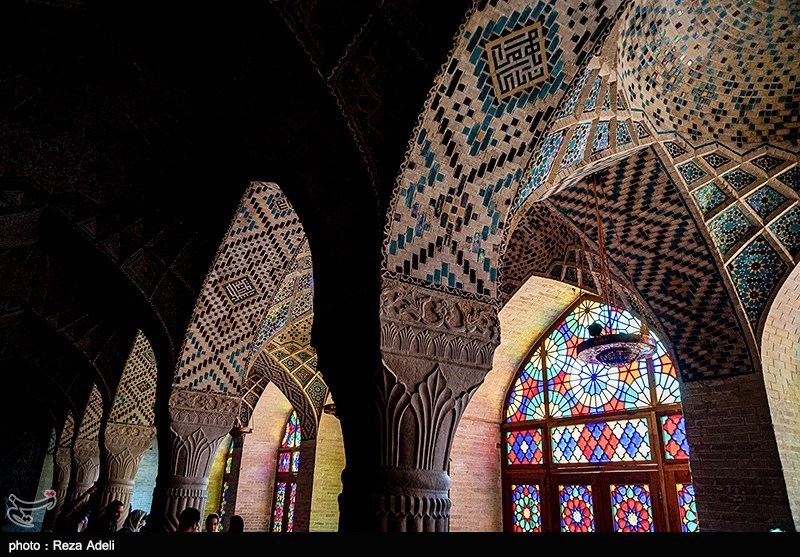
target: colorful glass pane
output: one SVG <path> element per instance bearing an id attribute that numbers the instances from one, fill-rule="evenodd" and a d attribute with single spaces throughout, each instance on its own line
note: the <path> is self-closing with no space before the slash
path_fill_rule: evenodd
<path id="1" fill-rule="evenodd" d="M 561 513 L 561 528 L 562 532 L 595 532 L 592 490 L 590 485 L 559 485 L 559 494 Z"/>
<path id="2" fill-rule="evenodd" d="M 222 525 L 223 521 L 222 520 L 226 514 L 229 489 L 229 481 L 224 481 L 221 496 L 220 498 L 219 513 L 218 512 L 220 518 L 219 523 L 219 528 L 221 532 L 223 530 Z"/>
<path id="3" fill-rule="evenodd" d="M 695 492 L 692 484 L 677 484 L 678 503 L 683 532 L 695 532 L 699 531 L 699 524 L 695 500 Z"/>
<path id="4" fill-rule="evenodd" d="M 293 483 L 291 486 L 288 505 L 288 512 L 286 530 L 288 532 L 293 532 L 293 523 L 295 507 L 296 493 L 297 484 Z"/>
<path id="5" fill-rule="evenodd" d="M 298 472 L 299 468 L 300 456 L 300 451 L 296 451 L 292 453 L 292 458 L 291 471 L 294 472 Z"/>
<path id="6" fill-rule="evenodd" d="M 646 418 L 637 419 L 551 427 L 552 454 L 553 462 L 557 464 L 617 462 L 622 461 L 646 461 L 651 459 L 651 451 Z"/>
<path id="7" fill-rule="evenodd" d="M 518 375 L 511 392 L 506 410 L 506 422 L 515 422 L 545 418 L 544 389 L 542 378 L 542 368 L 541 349 L 537 349 L 534 354 Z"/>
<path id="8" fill-rule="evenodd" d="M 682 414 L 675 414 L 661 417 L 661 425 L 666 455 L 666 459 L 682 459 L 689 458 L 689 445 L 686 437 L 685 422 Z"/>
<path id="9" fill-rule="evenodd" d="M 278 482 L 276 486 L 276 492 L 273 513 L 273 519 L 272 532 L 281 532 L 283 527 L 282 523 L 283 519 L 284 508 L 286 493 L 286 482 Z"/>
<path id="10" fill-rule="evenodd" d="M 285 433 L 281 446 L 281 448 L 294 448 L 300 446 L 301 438 L 301 429 L 297 412 L 293 410 L 286 424 Z"/>
<path id="11" fill-rule="evenodd" d="M 611 491 L 612 519 L 615 532 L 653 532 L 652 502 L 648 484 L 612 485 L 610 487 Z"/>
<path id="12" fill-rule="evenodd" d="M 290 460 L 290 453 L 284 452 L 279 454 L 278 461 L 278 473 L 285 473 L 289 472 Z"/>
<path id="13" fill-rule="evenodd" d="M 527 485 L 512 485 L 512 510 L 513 532 L 542 532 L 541 519 L 541 502 L 539 486 L 526 484 Z"/>
<path id="14" fill-rule="evenodd" d="M 656 396 L 659 404 L 664 404 L 681 403 L 681 398 L 680 387 L 676 369 L 664 345 L 660 340 L 655 341 L 656 348 L 652 358 Z"/>
<path id="15" fill-rule="evenodd" d="M 577 345 L 590 337 L 587 327 L 596 321 L 603 323 L 607 332 L 620 333 L 639 333 L 641 322 L 628 312 L 589 300 L 583 300 L 548 337 L 544 343 L 544 355 L 547 368 L 547 384 L 549 400 L 549 414 L 554 417 L 566 417 L 642 408 L 650 405 L 650 390 L 646 362 L 642 360 L 626 366 L 611 367 L 595 364 L 585 364 L 577 359 Z"/>
<path id="16" fill-rule="evenodd" d="M 231 466 L 233 453 L 234 449 L 234 440 L 235 439 L 231 438 L 227 453 L 225 471 L 226 474 L 230 474 L 231 470 Z"/>
<path id="17" fill-rule="evenodd" d="M 528 430 L 512 431 L 506 433 L 507 462 L 509 465 L 528 464 L 542 464 L 543 460 L 542 445 L 542 436 L 541 429 L 536 428 Z"/>

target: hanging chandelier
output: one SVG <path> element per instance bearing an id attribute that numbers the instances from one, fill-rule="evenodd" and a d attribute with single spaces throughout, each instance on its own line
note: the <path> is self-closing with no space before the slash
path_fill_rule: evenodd
<path id="1" fill-rule="evenodd" d="M 576 345 L 577 358 L 584 363 L 600 364 L 609 367 L 617 367 L 627 365 L 652 355 L 656 348 L 650 336 L 648 326 L 642 321 L 639 332 L 615 332 L 613 325 L 612 308 L 618 305 L 607 258 L 596 175 L 592 176 L 595 217 L 597 228 L 601 296 L 607 310 L 607 318 L 603 320 L 603 311 L 597 320 L 586 328 L 592 337 Z M 589 189 L 587 185 L 583 240 L 582 245 L 580 282 L 579 286 L 582 291 L 583 275 L 583 266 L 586 261 L 585 241 L 589 218 Z M 633 297 L 637 295 L 630 276 L 627 276 L 632 288 Z M 612 225 L 612 231 L 616 236 L 616 228 L 613 223 L 613 217 L 609 211 Z M 621 251 L 623 244 L 617 239 Z M 606 200 L 604 190 L 602 196 Z"/>

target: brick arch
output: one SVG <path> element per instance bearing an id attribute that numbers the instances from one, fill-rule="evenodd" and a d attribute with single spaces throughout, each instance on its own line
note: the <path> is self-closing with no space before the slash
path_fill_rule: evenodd
<path id="1" fill-rule="evenodd" d="M 101 426 L 103 419 L 104 410 L 105 406 L 102 394 L 95 384 L 92 389 L 84 411 L 77 428 L 77 438 L 91 441 L 95 441 L 99 439 Z"/>
<path id="2" fill-rule="evenodd" d="M 319 416 L 311 400 L 301 384 L 269 353 L 262 351 L 257 355 L 250 372 L 254 379 L 263 378 L 274 384 L 289 401 L 298 414 L 301 423 L 303 439 L 314 439 L 316 435 Z"/>
<path id="3" fill-rule="evenodd" d="M 761 353 L 764 379 L 774 429 L 795 526 L 800 530 L 800 442 L 800 358 L 800 276 L 800 266 L 796 266 L 784 283 L 773 302 L 766 319 L 761 346 Z"/>
<path id="4" fill-rule="evenodd" d="M 496 297 L 498 267 L 504 227 L 532 151 L 542 143 L 561 104 L 569 101 L 570 85 L 580 80 L 584 68 L 619 16 L 622 1 L 590 5 L 578 13 L 563 0 L 534 5 L 516 0 L 476 4 L 457 34 L 453 50 L 436 79 L 411 138 L 388 211 L 384 247 L 384 277 L 457 292 L 464 296 L 490 301 Z M 494 63 L 505 57 L 514 58 L 516 39 L 521 36 L 532 46 L 529 71 L 513 76 L 514 70 Z"/>
<path id="5" fill-rule="evenodd" d="M 287 268 L 304 242 L 305 236 L 298 216 L 279 186 L 273 183 L 253 182 L 248 188 L 219 248 L 196 304 L 185 338 L 175 375 L 175 387 L 237 395 L 243 387 L 248 363 L 257 340 L 257 335 Z"/>
<path id="6" fill-rule="evenodd" d="M 156 389 L 158 373 L 155 354 L 145 333 L 138 331 L 125 366 L 117 389 L 109 416 L 109 422 L 153 426 L 155 419 L 154 410 L 156 399 Z"/>

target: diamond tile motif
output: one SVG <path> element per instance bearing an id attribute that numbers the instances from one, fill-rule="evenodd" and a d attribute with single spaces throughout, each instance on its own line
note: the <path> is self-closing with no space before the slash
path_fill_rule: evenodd
<path id="1" fill-rule="evenodd" d="M 493 80 L 497 98 L 501 100 L 529 88 L 535 84 L 545 80 L 548 74 L 546 52 L 541 23 L 536 23 L 501 37 L 487 44 L 489 67 Z"/>
<path id="2" fill-rule="evenodd" d="M 721 167 L 730 162 L 731 159 L 720 154 L 716 152 L 714 152 L 703 156 L 703 158 L 712 168 L 716 169 Z"/>
<path id="3" fill-rule="evenodd" d="M 561 161 L 560 168 L 567 168 L 582 160 L 588 139 L 589 131 L 591 127 L 591 122 L 585 122 L 575 126 L 572 137 L 566 148 L 564 156 Z"/>
<path id="4" fill-rule="evenodd" d="M 226 284 L 224 286 L 225 291 L 232 303 L 236 304 L 253 297 L 257 295 L 257 291 L 249 278 L 245 276 L 237 279 Z"/>
<path id="5" fill-rule="evenodd" d="M 793 257 L 796 258 L 800 253 L 800 206 L 795 205 L 769 226 L 770 230 Z"/>
<path id="6" fill-rule="evenodd" d="M 750 161 L 753 165 L 767 172 L 782 164 L 786 162 L 784 159 L 782 159 L 768 155 L 763 155 Z"/>
<path id="7" fill-rule="evenodd" d="M 628 144 L 632 142 L 631 135 L 628 128 L 627 123 L 621 120 L 617 120 L 617 146 L 623 146 Z"/>
<path id="8" fill-rule="evenodd" d="M 683 179 L 686 184 L 689 185 L 706 176 L 706 172 L 695 163 L 691 161 L 677 166 L 677 168 Z"/>
<path id="9" fill-rule="evenodd" d="M 714 219 L 708 223 L 709 231 L 721 254 L 725 255 L 739 240 L 743 238 L 753 229 L 753 225 L 739 207 L 734 205 L 724 211 Z"/>
<path id="10" fill-rule="evenodd" d="M 800 167 L 796 166 L 791 169 L 781 174 L 776 177 L 779 181 L 796 191 L 800 191 Z"/>
<path id="11" fill-rule="evenodd" d="M 785 202 L 786 198 L 770 186 L 765 185 L 746 198 L 747 203 L 760 218 L 764 219 L 768 216 Z"/>
<path id="12" fill-rule="evenodd" d="M 729 272 L 746 313 L 752 324 L 756 325 L 782 275 L 788 270 L 788 266 L 776 251 L 762 236 L 758 236 L 745 247 L 727 266 Z"/>
<path id="13" fill-rule="evenodd" d="M 699 206 L 701 211 L 705 216 L 725 202 L 728 197 L 726 193 L 721 190 L 714 182 L 710 182 L 694 191 L 692 194 Z"/>
<path id="14" fill-rule="evenodd" d="M 638 121 L 634 123 L 634 124 L 636 132 L 638 138 L 641 139 L 650 135 L 650 134 L 646 128 L 641 122 Z"/>
<path id="15" fill-rule="evenodd" d="M 756 180 L 756 177 L 741 169 L 742 168 L 737 168 L 727 173 L 722 175 L 722 177 L 731 187 L 737 191 L 740 191 L 745 188 Z"/>
<path id="16" fill-rule="evenodd" d="M 676 142 L 669 141 L 664 143 L 664 147 L 672 158 L 676 158 L 688 152 Z"/>
<path id="17" fill-rule="evenodd" d="M 595 137 L 593 141 L 592 154 L 599 153 L 605 150 L 609 147 L 609 121 L 599 121 L 597 127 Z"/>

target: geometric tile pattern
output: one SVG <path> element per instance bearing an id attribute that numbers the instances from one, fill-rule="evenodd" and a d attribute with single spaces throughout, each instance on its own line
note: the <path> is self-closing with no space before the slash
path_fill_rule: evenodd
<path id="1" fill-rule="evenodd" d="M 578 125 L 574 128 L 572 137 L 566 149 L 559 168 L 568 168 L 578 161 L 583 159 L 583 155 L 586 147 L 589 131 L 591 126 L 591 122 L 585 122 Z"/>
<path id="2" fill-rule="evenodd" d="M 706 172 L 695 163 L 693 161 L 677 166 L 677 170 L 679 171 L 687 185 L 690 185 L 706 175 Z"/>
<path id="3" fill-rule="evenodd" d="M 779 180 L 779 181 L 796 191 L 800 191 L 800 166 L 795 166 L 789 170 L 775 177 Z"/>
<path id="4" fill-rule="evenodd" d="M 734 205 L 724 211 L 718 216 L 708 223 L 708 228 L 711 236 L 723 256 L 741 239 L 745 237 L 753 228 L 752 224 L 738 206 Z"/>
<path id="5" fill-rule="evenodd" d="M 553 462 L 557 464 L 638 461 L 646 461 L 651 459 L 651 451 L 646 418 L 563 426 L 556 426 L 551 429 Z"/>
<path id="6" fill-rule="evenodd" d="M 763 155 L 750 161 L 750 163 L 754 165 L 764 171 L 767 172 L 786 162 L 784 159 L 782 159 L 768 155 Z"/>
<path id="7" fill-rule="evenodd" d="M 156 399 L 157 369 L 155 355 L 151 346 L 141 329 L 137 334 L 131 351 L 122 374 L 109 418 L 110 422 L 141 425 L 154 425 L 154 408 Z"/>
<path id="8" fill-rule="evenodd" d="M 673 159 L 686 153 L 687 153 L 687 150 L 680 146 L 677 142 L 668 141 L 663 143 L 664 147 L 668 153 Z"/>
<path id="9" fill-rule="evenodd" d="M 731 159 L 720 154 L 716 152 L 714 152 L 703 156 L 703 158 L 714 170 L 723 166 L 728 163 Z"/>
<path id="10" fill-rule="evenodd" d="M 756 214 L 763 219 L 769 216 L 772 212 L 783 204 L 786 198 L 770 186 L 766 185 L 755 192 L 746 198 L 746 201 Z"/>
<path id="11" fill-rule="evenodd" d="M 795 145 L 800 122 L 797 117 L 796 94 L 799 86 L 796 65 L 797 28 L 790 22 L 797 21 L 793 2 L 747 0 L 674 2 L 654 0 L 632 1 L 623 17 L 617 52 L 621 82 L 628 96 L 650 116 L 660 131 L 676 131 L 696 146 L 716 140 L 737 150 L 765 143 Z"/>
<path id="12" fill-rule="evenodd" d="M 608 202 L 606 208 L 614 213 L 614 228 L 621 232 L 606 245 L 610 258 L 617 266 L 625 264 L 643 299 L 658 309 L 658 318 L 674 349 L 679 369 L 684 381 L 705 378 L 752 373 L 754 368 L 743 323 L 737 319 L 734 306 L 737 302 L 729 296 L 720 272 L 698 227 L 685 204 L 680 190 L 674 183 L 651 146 L 632 153 L 627 159 L 597 173 L 598 181 L 603 185 Z M 586 191 L 586 184 L 584 180 L 552 196 L 547 200 L 576 225 L 583 223 Z M 678 271 L 691 277 L 691 296 L 687 296 L 687 288 L 675 288 L 675 275 Z M 505 255 L 511 260 L 515 255 L 510 241 Z M 596 232 L 590 231 L 589 239 L 596 244 Z M 726 346 L 725 352 L 714 350 L 712 346 Z M 607 231 L 612 224 L 606 217 L 604 224 Z M 624 248 L 624 258 L 619 247 L 620 240 Z"/>
<path id="13" fill-rule="evenodd" d="M 579 79 L 571 86 L 570 90 L 565 99 L 562 103 L 558 113 L 556 115 L 556 121 L 572 115 L 575 111 L 576 105 L 591 72 L 587 67 L 582 73 Z"/>
<path id="14" fill-rule="evenodd" d="M 544 0 L 526 3 L 521 0 L 495 0 L 477 5 L 463 26 L 450 56 L 435 79 L 398 176 L 385 237 L 384 275 L 457 290 L 482 299 L 493 299 L 496 295 L 499 256 L 508 214 L 532 151 L 537 151 L 557 110 L 566 102 L 565 92 L 583 88 L 570 86 L 588 74 L 583 70 L 597 44 L 603 40 L 617 16 L 620 0 L 588 5 L 576 11 L 567 0 Z M 498 98 L 489 64 L 488 45 L 521 29 L 540 24 L 546 63 L 546 78 L 504 98 Z M 418 263 L 423 255 L 426 263 Z"/>
<path id="15" fill-rule="evenodd" d="M 597 126 L 596 134 L 593 143 L 592 154 L 598 153 L 603 151 L 609 147 L 609 121 L 600 121 Z"/>
<path id="16" fill-rule="evenodd" d="M 82 418 L 79 426 L 77 438 L 79 439 L 94 440 L 99 438 L 99 433 L 103 415 L 103 403 L 102 396 L 96 384 L 94 384 Z"/>
<path id="17" fill-rule="evenodd" d="M 728 195 L 724 192 L 713 182 L 709 182 L 709 183 L 699 188 L 692 193 L 699 206 L 703 214 L 706 215 L 711 212 L 722 204 L 728 199 Z"/>
<path id="18" fill-rule="evenodd" d="M 193 389 L 236 394 L 241 390 L 256 334 L 286 268 L 305 237 L 298 217 L 277 185 L 263 182 L 255 182 L 250 185 L 234 218 L 224 237 L 197 301 L 181 353 L 175 379 L 179 386 Z M 231 284 L 238 285 L 231 292 Z"/>
<path id="19" fill-rule="evenodd" d="M 540 81 L 546 80 L 547 63 L 541 24 L 537 23 L 500 38 L 487 44 L 488 59 L 497 97 L 502 99 L 528 88 Z"/>
<path id="20" fill-rule="evenodd" d="M 599 74 L 595 79 L 593 83 L 592 87 L 585 103 L 584 112 L 591 112 L 595 110 L 601 81 Z"/>
<path id="21" fill-rule="evenodd" d="M 782 276 L 789 268 L 772 246 L 761 236 L 757 236 L 733 259 L 729 262 L 727 267 L 743 306 L 755 330 L 760 317 Z"/>
<path id="22" fill-rule="evenodd" d="M 634 123 L 637 135 L 637 136 L 640 140 L 641 139 L 650 135 L 650 133 L 647 129 L 641 122 L 638 121 Z"/>
<path id="23" fill-rule="evenodd" d="M 71 411 L 67 409 L 67 415 L 58 437 L 58 447 L 69 447 L 71 445 L 75 431 L 75 423 L 73 415 Z"/>
<path id="24" fill-rule="evenodd" d="M 740 191 L 755 181 L 756 177 L 740 168 L 737 168 L 727 173 L 722 175 L 723 180 L 735 190 Z"/>
<path id="25" fill-rule="evenodd" d="M 631 143 L 632 139 L 627 125 L 625 121 L 621 120 L 617 120 L 617 146 L 627 145 L 625 144 Z"/>
<path id="26" fill-rule="evenodd" d="M 778 218 L 770 225 L 769 229 L 791 255 L 794 259 L 800 255 L 800 205 L 795 205 Z"/>

